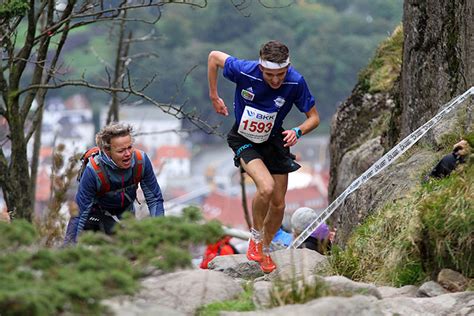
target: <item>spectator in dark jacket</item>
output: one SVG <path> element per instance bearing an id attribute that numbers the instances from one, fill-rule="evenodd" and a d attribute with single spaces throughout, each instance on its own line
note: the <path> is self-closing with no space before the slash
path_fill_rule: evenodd
<path id="1" fill-rule="evenodd" d="M 464 163 L 466 158 L 469 153 L 469 145 L 466 140 L 462 140 L 453 146 L 453 151 L 449 154 L 444 156 L 432 170 L 428 177 L 441 178 L 448 176 L 459 164 Z"/>

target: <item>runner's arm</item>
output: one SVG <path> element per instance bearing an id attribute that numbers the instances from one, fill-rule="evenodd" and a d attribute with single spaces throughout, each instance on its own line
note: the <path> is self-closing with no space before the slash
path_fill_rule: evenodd
<path id="1" fill-rule="evenodd" d="M 228 54 L 218 51 L 211 51 L 208 57 L 208 74 L 209 92 L 209 96 L 211 100 L 216 113 L 226 116 L 228 116 L 228 111 L 226 106 L 223 100 L 219 97 L 217 89 L 218 68 L 224 68 L 225 61 L 229 56 Z"/>
<path id="2" fill-rule="evenodd" d="M 319 125 L 320 121 L 319 115 L 317 111 L 315 106 L 312 106 L 309 111 L 305 113 L 307 118 L 302 124 L 298 126 L 302 133 L 304 135 L 310 132 L 315 129 Z M 293 129 L 283 131 L 284 139 L 285 143 L 284 147 L 289 147 L 295 145 L 297 142 L 297 138 L 296 133 Z"/>

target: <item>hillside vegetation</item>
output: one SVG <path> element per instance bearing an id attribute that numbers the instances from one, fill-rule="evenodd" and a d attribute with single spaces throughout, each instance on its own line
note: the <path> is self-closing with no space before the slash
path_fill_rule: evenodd
<path id="1" fill-rule="evenodd" d="M 115 295 L 135 293 L 139 288 L 138 279 L 154 271 L 170 272 L 177 268 L 191 267 L 190 247 L 194 245 L 215 242 L 223 235 L 221 225 L 217 222 L 199 224 L 201 218 L 199 209 L 191 207 L 186 209 L 182 218 L 170 217 L 151 218 L 140 221 L 133 219 L 123 220 L 115 235 L 109 236 L 99 233 L 86 232 L 81 237 L 77 246 L 58 249 L 40 247 L 40 236 L 31 224 L 23 220 L 15 220 L 10 224 L 0 222 L 0 280 L 0 310 L 2 315 L 55 315 L 63 313 L 89 315 L 103 315 L 105 311 L 99 300 Z"/>
<path id="2" fill-rule="evenodd" d="M 354 280 L 399 286 L 411 284 L 418 284 L 428 279 L 435 279 L 438 272 L 444 268 L 453 269 L 470 278 L 474 278 L 474 155 L 466 163 L 461 165 L 448 177 L 441 179 L 431 179 L 427 182 L 422 182 L 423 174 L 419 174 L 420 182 L 410 195 L 394 202 L 390 201 L 358 227 L 351 236 L 344 250 L 336 247 L 331 258 L 333 272 L 346 276 Z M 449 140 L 463 138 L 469 141 L 471 148 L 474 148 L 474 132 L 469 134 L 454 134 L 445 138 Z M 451 151 L 453 142 L 446 141 L 445 146 L 440 152 L 445 154 Z M 433 155 L 441 155 L 433 150 Z"/>

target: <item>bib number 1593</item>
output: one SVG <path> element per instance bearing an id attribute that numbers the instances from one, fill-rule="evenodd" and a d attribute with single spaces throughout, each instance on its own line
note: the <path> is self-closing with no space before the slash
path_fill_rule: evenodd
<path id="1" fill-rule="evenodd" d="M 250 132 L 265 133 L 263 132 L 268 133 L 272 128 L 273 124 L 272 122 L 268 122 L 268 123 L 254 121 L 244 120 L 243 122 L 242 120 L 243 128 L 244 130 L 248 130 Z"/>
<path id="2" fill-rule="evenodd" d="M 267 140 L 271 133 L 277 114 L 276 112 L 270 113 L 250 107 L 251 106 L 246 106 L 244 110 L 239 124 L 238 133 L 255 143 L 261 143 Z"/>

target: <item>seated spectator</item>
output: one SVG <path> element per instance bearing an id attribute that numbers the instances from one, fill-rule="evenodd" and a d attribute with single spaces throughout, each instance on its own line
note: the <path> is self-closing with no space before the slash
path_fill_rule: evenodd
<path id="1" fill-rule="evenodd" d="M 462 140 L 453 146 L 453 151 L 449 154 L 444 156 L 438 163 L 431 171 L 429 175 L 425 179 L 426 182 L 430 177 L 438 178 L 442 178 L 448 176 L 459 164 L 464 163 L 468 155 L 470 150 L 468 142 L 466 140 Z"/>
<path id="2" fill-rule="evenodd" d="M 329 227 L 326 223 L 321 223 L 312 233 L 298 248 L 306 248 L 317 251 L 322 254 L 325 254 L 330 251 L 332 243 L 334 239 L 335 234 L 335 230 L 331 231 Z M 294 212 L 291 218 L 291 224 L 293 233 L 295 238 L 301 234 L 321 213 L 307 207 L 301 207 Z"/>

